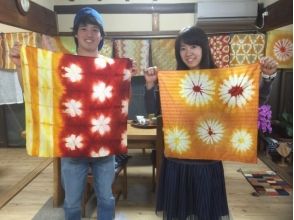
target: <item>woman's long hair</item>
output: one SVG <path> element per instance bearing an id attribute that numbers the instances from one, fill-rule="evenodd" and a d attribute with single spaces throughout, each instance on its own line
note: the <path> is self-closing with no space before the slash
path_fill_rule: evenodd
<path id="1" fill-rule="evenodd" d="M 177 70 L 187 70 L 189 69 L 187 65 L 183 62 L 181 57 L 180 55 L 180 51 L 181 43 L 184 43 L 190 45 L 197 45 L 201 47 L 202 49 L 202 58 L 200 64 L 200 69 L 216 68 L 216 66 L 214 63 L 211 53 L 208 41 L 208 38 L 205 32 L 201 29 L 195 26 L 194 26 L 183 29 L 176 38 L 175 45 L 175 53 L 177 64 Z"/>

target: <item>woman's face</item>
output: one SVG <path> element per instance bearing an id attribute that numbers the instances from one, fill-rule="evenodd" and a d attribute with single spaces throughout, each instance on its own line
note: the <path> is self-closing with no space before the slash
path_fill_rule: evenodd
<path id="1" fill-rule="evenodd" d="M 198 69 L 200 68 L 200 64 L 202 57 L 202 49 L 200 46 L 196 45 L 190 45 L 183 43 L 181 43 L 180 50 L 180 55 L 182 60 L 186 65 L 189 69 Z"/>

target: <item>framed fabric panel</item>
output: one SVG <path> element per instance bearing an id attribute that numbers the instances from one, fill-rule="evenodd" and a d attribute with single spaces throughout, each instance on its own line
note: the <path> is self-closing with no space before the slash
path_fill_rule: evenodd
<path id="1" fill-rule="evenodd" d="M 175 39 L 152 39 L 151 42 L 152 63 L 152 66 L 157 66 L 159 70 L 175 70 L 176 68 L 175 50 L 174 52 L 175 45 Z"/>
<path id="2" fill-rule="evenodd" d="M 114 43 L 114 57 L 119 58 L 128 57 L 126 58 L 131 58 L 136 61 L 137 65 L 138 73 L 139 75 L 143 75 L 143 71 L 146 67 L 150 67 L 149 66 L 150 45 L 149 40 L 115 40 Z"/>
<path id="3" fill-rule="evenodd" d="M 293 68 L 293 33 L 289 31 L 280 31 L 274 30 L 276 31 L 271 31 L 267 33 L 266 55 L 271 57 L 276 60 L 278 64 L 278 68 Z"/>
<path id="4" fill-rule="evenodd" d="M 236 66 L 246 64 L 252 64 L 258 62 L 260 58 L 264 56 L 265 40 L 265 35 L 263 34 L 235 34 L 231 36 L 230 45 L 230 66 Z"/>
<path id="5" fill-rule="evenodd" d="M 209 41 L 209 43 L 214 62 L 216 65 L 216 66 L 220 68 L 225 67 L 229 67 L 230 53 L 230 48 L 229 44 L 230 40 L 230 35 L 213 35 L 208 37 Z"/>

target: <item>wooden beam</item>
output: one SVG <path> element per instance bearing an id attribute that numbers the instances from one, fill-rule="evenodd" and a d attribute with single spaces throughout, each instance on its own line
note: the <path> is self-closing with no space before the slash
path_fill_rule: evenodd
<path id="1" fill-rule="evenodd" d="M 56 13 L 52 11 L 31 1 L 31 6 L 29 12 L 25 15 L 21 15 L 16 5 L 16 0 L 0 0 L 0 22 L 9 25 L 17 27 L 31 31 L 44 34 L 53 36 L 57 35 L 58 31 L 57 24 Z"/>
<path id="2" fill-rule="evenodd" d="M 285 26 L 292 24 L 293 24 L 293 0 L 280 0 L 270 5 L 261 11 L 262 14 L 265 11 L 267 11 L 269 15 L 264 17 L 264 26 L 261 30 L 262 32 L 266 32 L 272 30 Z"/>
<path id="3" fill-rule="evenodd" d="M 58 14 L 74 14 L 80 9 L 86 6 L 96 9 L 98 11 L 103 14 L 147 14 L 158 13 L 162 14 L 177 13 L 195 13 L 195 7 L 196 3 L 180 3 L 176 4 L 106 4 L 84 5 L 62 5 L 54 6 L 54 11 Z"/>

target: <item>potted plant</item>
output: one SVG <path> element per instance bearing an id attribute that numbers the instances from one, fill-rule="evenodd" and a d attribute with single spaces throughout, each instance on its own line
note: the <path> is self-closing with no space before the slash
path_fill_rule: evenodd
<path id="1" fill-rule="evenodd" d="M 279 118 L 279 120 L 273 120 L 272 123 L 273 130 L 273 134 L 275 137 L 276 138 L 282 141 L 291 142 L 292 142 L 293 138 L 293 114 L 291 113 L 283 112 Z"/>

